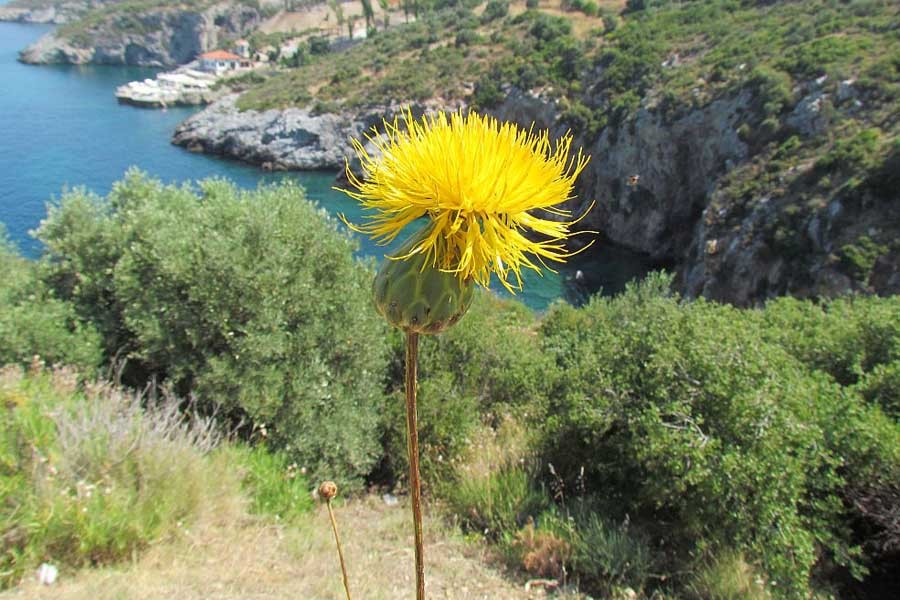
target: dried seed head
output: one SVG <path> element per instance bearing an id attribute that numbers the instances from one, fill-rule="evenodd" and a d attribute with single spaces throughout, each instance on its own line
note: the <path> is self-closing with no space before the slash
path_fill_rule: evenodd
<path id="1" fill-rule="evenodd" d="M 326 501 L 333 499 L 337 495 L 338 491 L 337 487 L 335 483 L 331 481 L 325 481 L 320 485 L 318 489 L 318 493 L 319 497 Z"/>

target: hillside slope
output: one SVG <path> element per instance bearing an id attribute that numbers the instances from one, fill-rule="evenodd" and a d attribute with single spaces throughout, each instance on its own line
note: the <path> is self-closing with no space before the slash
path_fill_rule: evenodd
<path id="1" fill-rule="evenodd" d="M 462 5 L 425 14 L 416 22 L 372 35 L 363 42 L 323 52 L 310 38 L 290 67 L 235 85 L 242 95 L 195 117 L 176 132 L 175 143 L 281 168 L 309 168 L 303 149 L 311 137 L 298 134 L 289 111 L 300 110 L 304 119 L 334 113 L 343 124 L 356 123 L 353 135 L 411 102 L 423 109 L 469 105 L 528 126 L 533 122 L 559 135 L 570 129 L 593 159 L 578 183 L 579 200 L 569 208 L 577 213 L 598 202 L 583 224 L 613 242 L 644 253 L 677 272 L 677 285 L 682 293 L 747 305 L 778 295 L 827 296 L 853 291 L 892 293 L 900 291 L 900 211 L 897 194 L 900 155 L 898 6 L 861 0 L 838 5 L 822 0 L 803 0 L 760 4 L 730 0 L 701 0 L 686 3 L 632 2 L 622 15 L 590 3 L 542 3 L 538 10 L 494 0 L 473 10 Z"/>

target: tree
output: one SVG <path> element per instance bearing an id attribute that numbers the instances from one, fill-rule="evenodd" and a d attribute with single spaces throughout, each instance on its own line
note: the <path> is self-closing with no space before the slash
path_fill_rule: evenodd
<path id="1" fill-rule="evenodd" d="M 360 0 L 362 6 L 364 19 L 365 19 L 367 29 L 374 27 L 375 21 L 375 17 L 373 7 L 371 0 Z"/>
<path id="2" fill-rule="evenodd" d="M 338 27 L 338 32 L 340 29 L 343 25 L 345 20 L 345 16 L 341 4 L 336 0 L 329 0 L 328 3 L 329 6 L 335 15 Z M 352 28 L 350 37 L 352 38 Z"/>
<path id="3" fill-rule="evenodd" d="M 380 8 L 382 9 L 384 20 L 383 26 L 386 31 L 390 25 L 389 4 L 389 0 L 378 0 Z"/>

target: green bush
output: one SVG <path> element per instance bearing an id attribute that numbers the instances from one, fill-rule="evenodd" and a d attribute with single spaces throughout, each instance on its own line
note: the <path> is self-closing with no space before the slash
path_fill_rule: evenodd
<path id="1" fill-rule="evenodd" d="M 454 327 L 437 336 L 423 336 L 420 341 L 418 402 L 423 479 L 427 485 L 435 487 L 448 481 L 468 444 L 468 437 L 483 420 L 495 423 L 508 414 L 527 422 L 538 422 L 545 416 L 554 373 L 549 357 L 541 353 L 535 342 L 536 316 L 520 303 L 479 292 L 465 317 Z M 396 335 L 394 395 L 386 410 L 386 461 L 391 474 L 405 480 L 407 466 L 402 370 L 403 348 L 401 337 Z"/>
<path id="2" fill-rule="evenodd" d="M 253 446 L 238 445 L 224 448 L 223 453 L 227 455 L 230 464 L 239 466 L 242 473 L 242 487 L 250 498 L 250 513 L 274 516 L 276 519 L 289 522 L 312 509 L 313 505 L 310 483 L 296 463 L 290 463 L 288 455 L 282 451 L 271 451 L 263 445 Z"/>
<path id="3" fill-rule="evenodd" d="M 610 523 L 596 513 L 589 513 L 575 518 L 575 523 L 570 535 L 572 550 L 572 568 L 579 576 L 584 585 L 593 590 L 599 590 L 606 594 L 612 593 L 616 588 L 629 587 L 636 590 L 642 590 L 653 571 L 654 553 L 650 545 L 650 540 L 632 528 L 627 520 L 619 524 Z"/>
<path id="4" fill-rule="evenodd" d="M 101 357 L 100 337 L 94 328 L 80 320 L 71 304 L 59 299 L 40 279 L 36 264 L 17 256 L 11 245 L 6 239 L 4 231 L 0 227 L 0 365 L 11 363 L 30 364 L 36 356 L 48 364 L 71 365 L 89 371 L 99 366 Z"/>
<path id="5" fill-rule="evenodd" d="M 481 20 L 482 23 L 487 23 L 507 16 L 509 12 L 509 4 L 508 0 L 489 0 L 485 6 L 484 12 L 482 13 Z"/>
<path id="6" fill-rule="evenodd" d="M 880 406 L 885 413 L 900 422 L 900 359 L 884 364 L 879 364 L 863 377 L 856 388 L 865 400 L 872 404 Z"/>
<path id="7" fill-rule="evenodd" d="M 132 363 L 131 378 L 136 383 L 152 378 L 168 381 L 181 393 L 194 393 L 203 407 L 224 417 L 266 427 L 272 447 L 284 450 L 313 477 L 358 486 L 380 456 L 380 414 L 386 359 L 385 327 L 370 306 L 371 272 L 352 258 L 356 244 L 304 196 L 301 189 L 289 183 L 246 193 L 223 181 L 202 182 L 199 195 L 190 189 L 165 186 L 138 173 L 130 173 L 104 201 L 81 192 L 67 194 L 41 227 L 39 235 L 48 248 L 45 262 L 48 276 L 61 296 L 74 302 L 80 312 L 103 332 L 109 357 L 125 358 Z"/>
<path id="8" fill-rule="evenodd" d="M 674 558 L 716 546 L 737 547 L 759 560 L 781 595 L 795 598 L 806 594 L 811 570 L 823 547 L 830 558 L 860 576 L 862 567 L 842 499 L 851 490 L 881 481 L 875 469 L 896 473 L 896 432 L 872 414 L 859 399 L 820 373 L 811 372 L 777 343 L 761 333 L 755 314 L 701 301 L 683 304 L 668 295 L 666 279 L 652 278 L 613 300 L 596 298 L 582 309 L 560 306 L 549 313 L 541 328 L 544 347 L 556 356 L 558 368 L 566 373 L 550 410 L 547 431 L 547 456 L 567 481 L 573 481 L 583 470 L 590 491 L 644 523 L 669 523 L 662 537 Z M 891 336 L 877 326 L 871 333 L 871 344 L 878 346 Z"/>
<path id="9" fill-rule="evenodd" d="M 881 137 L 881 131 L 876 128 L 868 128 L 847 139 L 838 140 L 831 149 L 816 162 L 816 169 L 826 173 L 838 171 L 852 172 L 862 170 L 873 170 L 881 156 L 879 152 Z"/>
<path id="10" fill-rule="evenodd" d="M 900 308 L 900 299 L 893 297 L 886 298 L 858 296 L 835 299 L 821 304 L 786 297 L 770 301 L 763 312 L 764 334 L 767 340 L 776 343 L 809 368 L 825 372 L 841 385 L 854 385 L 864 375 L 877 367 L 900 359 L 900 323 L 896 317 Z"/>
<path id="11" fill-rule="evenodd" d="M 764 66 L 759 66 L 751 72 L 747 85 L 755 92 L 754 97 L 761 107 L 763 117 L 772 117 L 780 114 L 793 103 L 792 81 L 789 75 L 779 70 Z"/>
<path id="12" fill-rule="evenodd" d="M 14 584 L 28 571 L 47 559 L 64 568 L 109 564 L 132 559 L 135 553 L 164 536 L 177 535 L 204 514 L 227 520 L 237 514 L 239 486 L 226 463 L 207 455 L 219 439 L 208 420 L 187 421 L 173 399 L 156 402 L 105 384 L 89 383 L 79 392 L 75 372 L 65 370 L 33 371 L 26 377 L 17 367 L 0 370 L 0 535 L 0 588 Z"/>

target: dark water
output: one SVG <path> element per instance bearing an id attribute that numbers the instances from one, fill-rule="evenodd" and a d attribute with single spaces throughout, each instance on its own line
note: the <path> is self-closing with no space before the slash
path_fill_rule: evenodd
<path id="1" fill-rule="evenodd" d="M 168 143 L 175 126 L 194 112 L 196 108 L 171 108 L 166 111 L 143 109 L 118 104 L 113 95 L 114 88 L 125 82 L 154 76 L 151 69 L 86 66 L 29 66 L 16 62 L 17 52 L 50 28 L 0 22 L 0 220 L 24 255 L 34 257 L 40 253 L 40 244 L 29 235 L 46 213 L 46 206 L 66 188 L 81 186 L 105 195 L 132 165 L 166 182 L 193 181 L 209 177 L 226 177 L 245 189 L 287 177 L 295 179 L 307 189 L 308 195 L 332 214 L 340 212 L 359 222 L 360 211 L 354 201 L 331 189 L 335 173 L 267 174 L 252 166 L 190 153 Z M 525 291 L 518 296 L 538 311 L 560 297 L 576 302 L 600 288 L 607 294 L 620 290 L 629 279 L 642 275 L 650 267 L 641 257 L 619 250 L 603 247 L 597 252 L 580 256 L 563 267 L 559 273 L 526 274 Z M 360 236 L 360 254 L 381 257 L 385 249 Z M 575 282 L 578 269 L 585 274 L 582 282 Z"/>

